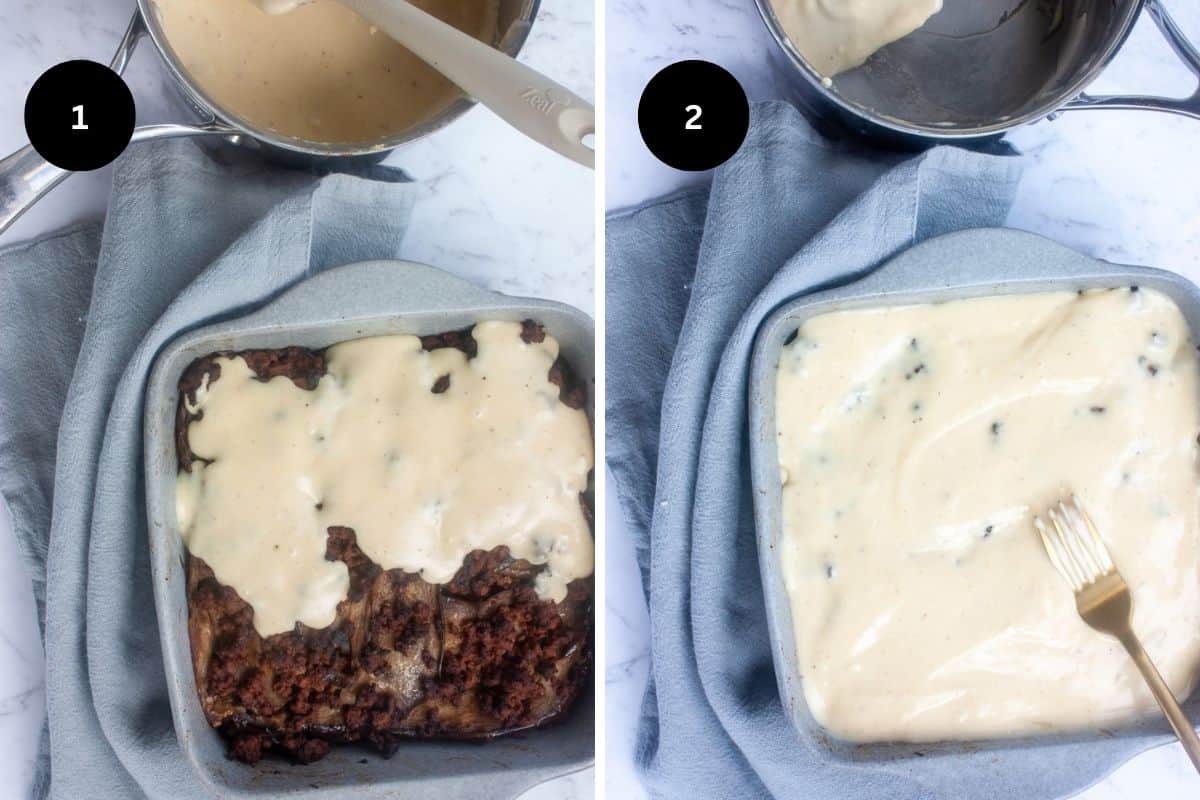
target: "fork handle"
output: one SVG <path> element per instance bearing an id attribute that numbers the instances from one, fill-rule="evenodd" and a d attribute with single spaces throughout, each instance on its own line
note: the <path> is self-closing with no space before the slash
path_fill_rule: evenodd
<path id="1" fill-rule="evenodd" d="M 1159 705 L 1198 773 L 1200 773 L 1200 740 L 1190 722 L 1184 714 L 1172 692 L 1148 656 L 1138 639 L 1131 631 L 1118 637 L 1137 666 Z"/>

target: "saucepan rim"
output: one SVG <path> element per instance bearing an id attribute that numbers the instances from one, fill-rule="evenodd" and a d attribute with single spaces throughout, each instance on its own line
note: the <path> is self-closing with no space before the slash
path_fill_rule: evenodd
<path id="1" fill-rule="evenodd" d="M 1123 16 L 1112 31 L 1089 69 L 1082 70 L 1070 81 L 1021 114 L 997 119 L 989 124 L 967 128 L 947 128 L 920 124 L 878 112 L 844 97 L 836 88 L 836 83 L 826 86 L 826 79 L 810 65 L 785 32 L 774 10 L 772 0 L 754 0 L 761 18 L 777 44 L 801 78 L 825 101 L 833 104 L 846 113 L 897 134 L 939 141 L 958 141 L 992 137 L 1053 114 L 1083 92 L 1113 58 L 1129 36 L 1146 0 L 1128 0 L 1123 7 Z"/>
<path id="2" fill-rule="evenodd" d="M 437 115 L 400 133 L 372 142 L 323 143 L 287 136 L 261 128 L 223 107 L 193 79 L 173 50 L 156 13 L 155 0 L 137 0 L 137 11 L 141 24 L 175 81 L 187 99 L 201 115 L 217 120 L 235 129 L 231 134 L 242 133 L 257 141 L 286 151 L 316 157 L 350 157 L 383 154 L 397 147 L 423 138 L 439 130 L 460 117 L 477 103 L 474 99 L 465 94 Z M 541 0 L 522 0 L 521 13 L 496 45 L 501 51 L 514 58 L 521 52 L 537 17 Z"/>

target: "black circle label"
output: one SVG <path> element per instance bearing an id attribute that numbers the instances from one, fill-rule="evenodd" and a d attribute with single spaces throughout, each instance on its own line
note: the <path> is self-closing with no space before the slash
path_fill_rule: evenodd
<path id="1" fill-rule="evenodd" d="M 749 125 L 749 104 L 744 90 L 731 73 L 716 64 L 700 60 L 688 60 L 669 65 L 652 78 L 643 92 L 638 109 L 638 123 L 643 139 L 650 150 L 660 161 L 674 168 L 687 171 L 704 171 L 721 165 L 735 154 L 745 139 Z"/>
<path id="2" fill-rule="evenodd" d="M 106 66 L 88 60 L 76 60 L 61 63 L 49 69 L 38 78 L 27 96 L 24 114 L 26 131 L 32 145 L 41 156 L 56 166 L 70 171 L 85 171 L 97 169 L 111 163 L 128 146 L 135 124 L 135 106 L 131 92 L 118 74 Z"/>

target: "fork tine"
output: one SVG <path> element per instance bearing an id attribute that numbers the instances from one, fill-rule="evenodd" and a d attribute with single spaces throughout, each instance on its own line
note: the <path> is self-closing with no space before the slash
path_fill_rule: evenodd
<path id="1" fill-rule="evenodd" d="M 1055 551 L 1068 574 L 1068 582 L 1073 590 L 1078 591 L 1082 584 L 1072 557 L 1063 540 L 1054 518 L 1055 513 L 1053 508 L 1048 508 L 1045 513 L 1046 517 L 1049 522 L 1047 526 L 1049 536 L 1054 545 Z"/>
<path id="2" fill-rule="evenodd" d="M 1092 520 L 1076 496 L 1071 496 L 1071 502 L 1073 511 L 1078 520 L 1082 522 L 1082 527 L 1086 529 L 1094 555 L 1105 573 L 1113 571 L 1115 568 L 1107 549 Z"/>
<path id="3" fill-rule="evenodd" d="M 1088 569 L 1081 561 L 1078 553 L 1072 545 L 1072 536 L 1055 508 L 1049 508 L 1046 513 L 1051 522 L 1062 550 L 1066 555 L 1064 561 L 1072 566 L 1075 579 L 1073 583 L 1077 591 L 1090 582 Z"/>
<path id="4" fill-rule="evenodd" d="M 1067 511 L 1060 502 L 1060 508 L 1056 518 L 1061 528 L 1066 543 L 1075 557 L 1075 563 L 1079 566 L 1084 585 L 1094 583 L 1103 571 L 1093 559 L 1084 546 L 1082 535 Z"/>
<path id="5" fill-rule="evenodd" d="M 1086 575 L 1070 547 L 1060 519 L 1059 519 L 1055 509 L 1051 508 L 1046 511 L 1050 523 L 1050 527 L 1061 558 L 1066 565 L 1072 576 L 1071 584 L 1073 589 L 1077 591 L 1086 585 Z"/>
<path id="6" fill-rule="evenodd" d="M 1074 591 L 1079 590 L 1072 574 L 1067 568 L 1060 556 L 1056 545 L 1047 531 L 1045 523 L 1040 516 L 1034 518 L 1034 524 L 1042 540 L 1044 547 L 1053 566 Z"/>
<path id="7" fill-rule="evenodd" d="M 1088 583 L 1095 582 L 1105 571 L 1100 560 L 1093 551 L 1088 542 L 1085 527 L 1066 502 L 1059 502 L 1059 514 L 1072 545 L 1079 557 L 1081 563 L 1088 575 Z"/>

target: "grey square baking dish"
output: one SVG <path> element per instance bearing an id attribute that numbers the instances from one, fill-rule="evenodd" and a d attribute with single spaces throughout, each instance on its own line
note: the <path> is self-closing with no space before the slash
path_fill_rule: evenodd
<path id="1" fill-rule="evenodd" d="M 182 544 L 175 517 L 176 456 L 173 435 L 178 379 L 194 358 L 216 351 L 296 345 L 318 348 L 362 336 L 399 333 L 428 334 L 459 329 L 485 319 L 539 320 L 560 343 L 562 353 L 589 386 L 589 418 L 593 419 L 594 323 L 585 313 L 560 303 L 512 297 L 482 289 L 432 267 L 397 261 L 376 261 L 349 265 L 325 271 L 296 286 L 256 313 L 184 334 L 169 344 L 157 358 L 147 389 L 144 438 L 147 509 L 156 608 L 175 727 L 184 753 L 208 788 L 221 797 L 358 798 L 441 798 L 459 800 L 511 798 L 542 781 L 586 767 L 592 762 L 594 749 L 594 692 L 586 691 L 563 723 L 486 742 L 413 742 L 404 744 L 389 760 L 359 747 L 337 747 L 322 761 L 299 767 L 268 758 L 252 766 L 228 760 L 222 740 L 207 723 L 198 698 L 189 649 Z"/>
<path id="2" fill-rule="evenodd" d="M 861 279 L 792 300 L 779 307 L 758 331 L 753 352 L 749 390 L 749 427 L 757 545 L 776 677 L 784 708 L 799 734 L 807 755 L 833 768 L 846 770 L 846 797 L 853 797 L 861 787 L 855 776 L 881 772 L 905 776 L 924 791 L 906 793 L 898 782 L 895 796 L 973 798 L 1020 797 L 1026 800 L 1064 796 L 1086 787 L 1141 750 L 1173 740 L 1165 721 L 1156 716 L 1113 730 L 997 740 L 924 744 L 853 744 L 833 739 L 814 721 L 804 699 L 795 648 L 791 611 L 776 555 L 782 531 L 775 423 L 776 371 L 783 342 L 808 318 L 836 310 L 933 302 L 981 296 L 1140 285 L 1163 292 L 1180 307 L 1196 340 L 1200 340 L 1200 289 L 1183 277 L 1160 270 L 1113 264 L 1088 257 L 1036 235 L 1008 229 L 979 229 L 946 235 L 915 246 Z M 1194 720 L 1200 713 L 1200 691 L 1183 706 Z"/>

